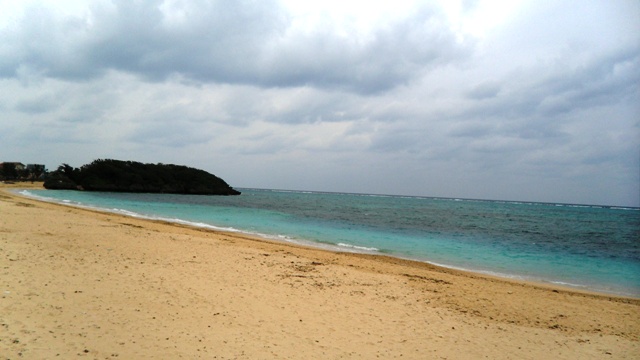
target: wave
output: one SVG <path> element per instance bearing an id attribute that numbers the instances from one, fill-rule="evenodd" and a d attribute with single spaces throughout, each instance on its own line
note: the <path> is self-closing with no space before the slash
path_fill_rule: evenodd
<path id="1" fill-rule="evenodd" d="M 600 284 L 581 284 L 542 277 L 527 275 L 499 272 L 469 267 L 454 266 L 447 264 L 425 260 L 417 260 L 437 266 L 450 269 L 481 274 L 500 278 L 537 283 L 556 285 L 561 287 L 594 292 L 603 293 L 621 296 L 635 297 L 637 298 L 640 294 L 640 289 L 633 289 L 625 287 L 616 287 L 614 286 L 606 287 Z M 408 258 L 412 261 L 417 259 Z"/>
<path id="2" fill-rule="evenodd" d="M 343 243 L 337 243 L 336 245 L 340 247 L 348 248 L 357 250 L 359 251 L 376 252 L 381 251 L 377 248 L 373 247 L 367 247 L 354 245 Z"/>
<path id="3" fill-rule="evenodd" d="M 634 211 L 640 211 L 640 208 L 632 207 L 621 207 L 613 206 L 609 209 L 616 210 Z"/>
<path id="4" fill-rule="evenodd" d="M 85 205 L 80 202 L 67 199 L 62 199 L 60 200 L 42 196 L 37 195 L 27 190 L 17 190 L 16 193 L 26 197 L 34 198 L 40 201 L 48 202 L 53 203 L 57 203 L 65 205 L 75 206 L 89 208 L 91 207 Z"/>

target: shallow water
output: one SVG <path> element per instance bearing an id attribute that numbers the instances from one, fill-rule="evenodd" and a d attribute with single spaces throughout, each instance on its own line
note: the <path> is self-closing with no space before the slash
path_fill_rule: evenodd
<path id="1" fill-rule="evenodd" d="M 229 197 L 150 194 L 105 193 L 44 190 L 29 190 L 22 193 L 72 205 L 87 206 L 134 216 L 168 220 L 199 226 L 245 232 L 270 238 L 313 245 L 335 250 L 383 254 L 429 262 L 450 267 L 521 279 L 554 283 L 592 290 L 640 297 L 640 210 L 636 208 L 615 208 L 611 207 L 395 196 L 242 189 L 242 195 Z"/>

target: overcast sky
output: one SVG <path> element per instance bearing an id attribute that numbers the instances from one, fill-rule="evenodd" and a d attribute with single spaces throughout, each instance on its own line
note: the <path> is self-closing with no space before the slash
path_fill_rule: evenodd
<path id="1" fill-rule="evenodd" d="M 228 1 L 168 0 L 24 1 L 0 0 L 0 160 L 45 164 L 51 171 L 63 162 L 78 167 L 99 158 L 182 164 L 211 171 L 235 187 L 248 187 L 640 206 L 640 2 L 636 0 L 570 1 L 315 1 Z"/>

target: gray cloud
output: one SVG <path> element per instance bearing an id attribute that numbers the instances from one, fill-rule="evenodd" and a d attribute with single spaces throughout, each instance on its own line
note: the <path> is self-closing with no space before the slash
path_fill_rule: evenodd
<path id="1" fill-rule="evenodd" d="M 640 194 L 640 120 L 640 47 L 628 4 L 575 6 L 570 2 L 534 4 L 471 42 L 437 5 L 423 5 L 379 19 L 357 31 L 329 16 L 307 26 L 276 2 L 168 1 L 94 1 L 72 15 L 62 15 L 63 6 L 33 4 L 11 22 L 0 23 L 0 153 L 7 161 L 46 163 L 51 169 L 63 162 L 78 166 L 96 159 L 110 157 L 152 162 L 181 163 L 210 170 L 237 186 L 571 202 L 637 204 Z M 461 15 L 471 16 L 488 4 L 481 1 L 465 2 Z"/>
<path id="2" fill-rule="evenodd" d="M 42 96 L 35 98 L 25 99 L 19 100 L 15 106 L 15 110 L 26 113 L 31 114 L 38 114 L 47 113 L 53 111 L 59 107 L 59 103 L 60 99 L 56 99 L 56 97 L 52 96 Z"/>
<path id="3" fill-rule="evenodd" d="M 633 48 L 595 56 L 585 64 L 579 66 L 561 65 L 554 67 L 533 68 L 525 72 L 521 71 L 508 75 L 509 81 L 505 79 L 500 81 L 503 85 L 497 83 L 483 84 L 474 87 L 467 94 L 471 100 L 481 99 L 481 102 L 471 102 L 455 115 L 454 120 L 481 118 L 486 123 L 492 124 L 493 131 L 525 139 L 536 138 L 551 140 L 568 135 L 561 130 L 572 118 L 564 115 L 583 113 L 599 107 L 628 106 L 638 108 L 634 101 L 640 94 L 637 84 L 640 82 L 640 48 Z M 478 128 L 478 121 L 473 121 L 469 130 L 464 123 L 460 123 L 452 134 L 456 135 L 465 134 L 487 135 L 487 131 L 475 132 L 474 128 Z M 499 88 L 505 89 L 493 96 L 485 96 L 492 95 Z"/>
<path id="4" fill-rule="evenodd" d="M 480 100 L 496 97 L 500 91 L 500 85 L 494 82 L 488 81 L 490 82 L 484 82 L 477 85 L 467 92 L 467 96 L 471 99 Z"/>
<path id="5" fill-rule="evenodd" d="M 205 143 L 217 137 L 215 134 L 210 132 L 206 129 L 202 129 L 195 125 L 182 122 L 170 121 L 164 122 L 148 123 L 143 126 L 139 126 L 124 138 L 130 142 L 142 145 L 146 145 L 167 146 L 172 148 L 190 146 L 197 144 Z"/>
<path id="6" fill-rule="evenodd" d="M 619 114 L 617 108 L 625 109 L 638 116 L 640 107 L 633 99 L 640 98 L 638 86 L 640 72 L 638 50 L 630 49 L 596 55 L 581 65 L 560 64 L 556 67 L 533 68 L 508 74 L 508 78 L 480 83 L 464 93 L 466 100 L 444 112 L 423 113 L 419 118 L 424 120 L 403 121 L 398 129 L 391 125 L 383 131 L 376 133 L 372 148 L 378 151 L 404 153 L 426 161 L 450 161 L 472 172 L 492 170 L 495 174 L 509 176 L 517 167 L 519 173 L 535 177 L 545 176 L 560 177 L 591 173 L 595 164 L 608 167 L 615 163 L 618 172 L 636 174 L 639 166 L 637 153 L 638 120 L 629 124 L 629 114 Z M 406 119 L 406 113 L 397 113 L 394 117 Z M 626 136 L 620 131 L 625 128 L 629 131 Z"/>
<path id="7" fill-rule="evenodd" d="M 336 88 L 363 93 L 382 92 L 413 81 L 418 73 L 468 55 L 468 46 L 458 42 L 451 31 L 441 26 L 443 14 L 428 7 L 419 8 L 406 18 L 397 20 L 385 28 L 376 30 L 366 40 L 355 35 L 346 38 L 329 28 L 308 33 L 287 34 L 291 24 L 288 14 L 273 1 L 250 2 L 198 1 L 184 3 L 170 10 L 179 17 L 163 12 L 163 1 L 115 1 L 111 3 L 95 2 L 85 17 L 60 17 L 42 7 L 30 7 L 16 29 L 5 29 L 1 35 L 7 42 L 0 52 L 0 75 L 7 77 L 18 76 L 21 69 L 26 68 L 43 76 L 72 80 L 90 79 L 110 70 L 127 71 L 151 81 L 160 81 L 176 75 L 198 82 L 214 82 L 255 85 L 265 87 L 313 86 L 323 88 Z"/>
<path id="8" fill-rule="evenodd" d="M 267 83 L 279 83 L 281 79 L 290 85 L 309 85 L 330 88 L 334 87 L 366 93 L 380 92 L 412 81 L 423 71 L 468 56 L 470 48 L 468 44 L 459 43 L 450 29 L 441 26 L 442 14 L 427 6 L 418 9 L 408 17 L 398 20 L 386 28 L 380 29 L 370 34 L 371 39 L 364 40 L 357 37 L 349 38 L 341 37 L 328 31 L 319 32 L 309 35 L 299 35 L 283 44 L 282 49 L 285 53 L 276 55 L 267 63 L 271 64 Z"/>

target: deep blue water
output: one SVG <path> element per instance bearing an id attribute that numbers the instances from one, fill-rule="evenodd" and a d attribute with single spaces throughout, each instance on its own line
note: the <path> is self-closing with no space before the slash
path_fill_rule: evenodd
<path id="1" fill-rule="evenodd" d="M 43 190 L 30 190 L 22 193 L 72 205 L 88 206 L 135 216 L 185 222 L 192 225 L 246 232 L 270 238 L 345 251 L 377 253 L 429 262 L 446 266 L 508 277 L 567 285 L 586 289 L 640 297 L 640 209 L 631 208 L 433 198 L 243 189 L 242 195 L 229 197 L 151 194 L 104 193 Z"/>

